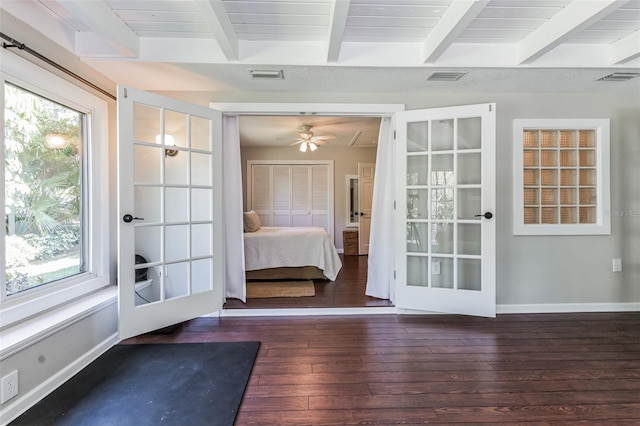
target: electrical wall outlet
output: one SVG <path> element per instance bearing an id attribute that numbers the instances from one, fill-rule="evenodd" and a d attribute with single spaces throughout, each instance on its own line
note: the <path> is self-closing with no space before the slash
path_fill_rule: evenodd
<path id="1" fill-rule="evenodd" d="M 4 404 L 6 402 L 18 394 L 18 371 L 16 370 L 1 378 L 0 381 L 0 403 Z"/>
<path id="2" fill-rule="evenodd" d="M 441 273 L 440 262 L 435 261 L 431 263 L 431 269 L 432 275 L 438 275 Z"/>
<path id="3" fill-rule="evenodd" d="M 613 272 L 622 272 L 622 259 L 618 258 L 614 258 L 612 262 L 612 268 Z"/>

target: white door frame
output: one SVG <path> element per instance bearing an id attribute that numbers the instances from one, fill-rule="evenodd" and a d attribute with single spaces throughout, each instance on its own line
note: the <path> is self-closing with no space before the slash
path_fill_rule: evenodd
<path id="1" fill-rule="evenodd" d="M 222 111 L 224 115 L 326 115 L 359 116 L 394 117 L 395 113 L 405 111 L 405 104 L 344 104 L 324 103 L 320 104 L 314 103 L 219 103 L 211 102 L 209 107 Z M 232 310 L 224 310 L 219 313 L 223 316 L 251 316 L 274 315 L 311 315 L 334 314 L 366 314 L 375 313 L 386 314 L 400 312 L 395 307 L 385 308 L 340 308 L 312 309 L 308 308 L 294 309 L 243 310 L 239 312 Z"/>

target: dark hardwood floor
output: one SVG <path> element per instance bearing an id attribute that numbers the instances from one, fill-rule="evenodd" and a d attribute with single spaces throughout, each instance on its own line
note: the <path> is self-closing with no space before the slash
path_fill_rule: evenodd
<path id="1" fill-rule="evenodd" d="M 224 306 L 225 309 L 264 309 L 287 308 L 342 308 L 384 306 L 394 306 L 390 301 L 370 297 L 365 295 L 368 256 L 345 256 L 340 254 L 343 265 L 335 281 L 314 280 L 316 296 L 310 297 L 249 299 L 244 303 L 237 299 L 228 299 Z"/>
<path id="2" fill-rule="evenodd" d="M 185 323 L 172 334 L 149 334 L 126 341 L 131 343 L 160 342 L 261 341 L 261 347 L 237 419 L 237 425 L 445 424 L 610 425 L 640 425 L 640 313 L 501 315 L 493 319 L 445 315 L 403 316 L 389 315 L 301 317 L 243 317 L 199 318 Z"/>

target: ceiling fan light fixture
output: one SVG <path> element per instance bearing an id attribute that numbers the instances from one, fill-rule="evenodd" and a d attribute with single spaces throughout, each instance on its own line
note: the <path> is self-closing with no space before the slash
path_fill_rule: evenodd
<path id="1" fill-rule="evenodd" d="M 311 142 L 309 144 L 309 148 L 312 152 L 316 150 L 317 149 L 317 145 L 315 143 Z"/>
<path id="2" fill-rule="evenodd" d="M 300 146 L 300 151 L 302 152 L 306 152 L 307 150 L 307 145 L 308 145 L 306 141 L 303 141 Z"/>

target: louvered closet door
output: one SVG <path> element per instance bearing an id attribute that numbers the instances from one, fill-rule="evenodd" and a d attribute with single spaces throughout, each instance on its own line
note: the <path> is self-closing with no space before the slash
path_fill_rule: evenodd
<path id="1" fill-rule="evenodd" d="M 248 201 L 249 209 L 253 209 L 259 216 L 263 226 L 289 227 L 323 227 L 333 236 L 332 207 L 333 196 L 332 173 L 332 166 L 324 164 L 252 164 L 250 168 L 252 174 L 248 177 L 250 184 L 250 197 Z"/>
<path id="2" fill-rule="evenodd" d="M 311 183 L 310 189 L 311 217 L 311 226 L 328 228 L 329 210 L 329 206 L 328 167 L 324 165 L 320 165 L 316 166 L 310 166 L 309 170 Z"/>
<path id="3" fill-rule="evenodd" d="M 251 204 L 250 209 L 253 209 L 258 215 L 263 226 L 277 226 L 273 225 L 272 202 L 272 181 L 271 177 L 272 171 L 272 166 L 268 165 L 252 165 L 252 177 Z"/>
<path id="4" fill-rule="evenodd" d="M 291 192 L 290 187 L 290 165 L 273 165 L 272 170 L 272 226 L 281 227 L 287 227 L 291 226 L 290 215 Z"/>
<path id="5" fill-rule="evenodd" d="M 305 227 L 312 226 L 311 203 L 311 183 L 309 166 L 291 166 L 292 209 L 291 210 L 291 226 L 296 227 Z"/>

